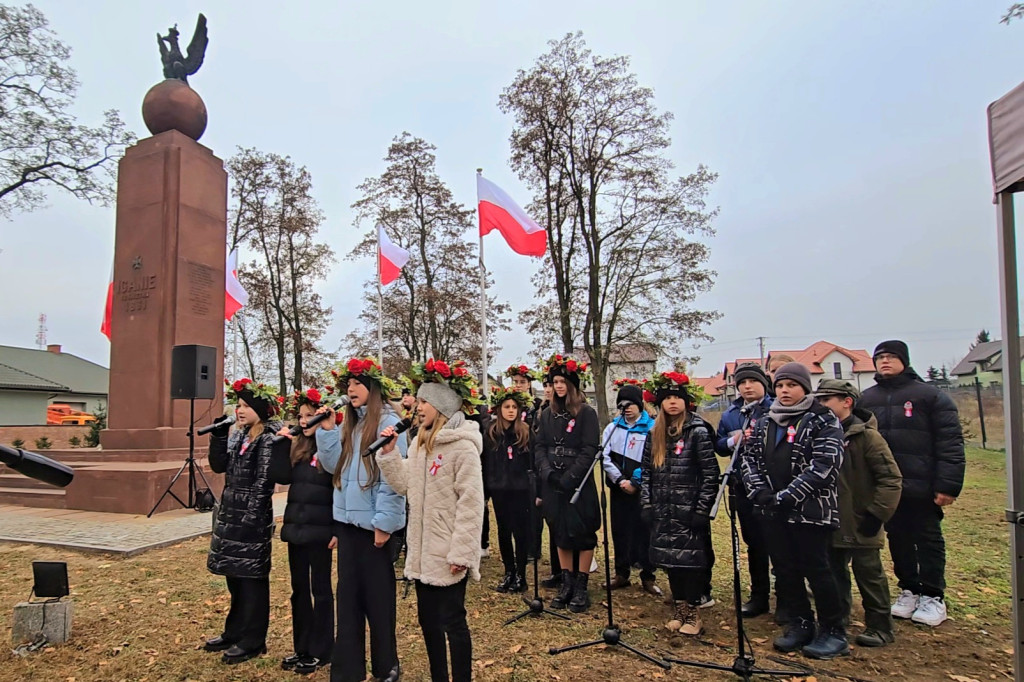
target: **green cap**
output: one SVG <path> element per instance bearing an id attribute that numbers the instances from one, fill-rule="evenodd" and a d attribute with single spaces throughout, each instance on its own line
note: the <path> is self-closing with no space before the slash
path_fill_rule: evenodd
<path id="1" fill-rule="evenodd" d="M 861 396 L 860 390 L 848 381 L 833 379 L 822 379 L 819 384 L 815 393 L 816 396 L 830 396 L 830 395 L 853 398 L 854 402 L 859 400 Z"/>

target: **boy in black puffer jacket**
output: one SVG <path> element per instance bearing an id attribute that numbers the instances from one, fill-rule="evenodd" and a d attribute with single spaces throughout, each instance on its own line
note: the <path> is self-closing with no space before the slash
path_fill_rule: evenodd
<path id="1" fill-rule="evenodd" d="M 275 450 L 271 466 L 270 478 L 275 484 L 290 485 L 280 538 L 288 544 L 288 555 L 291 580 L 292 628 L 294 653 L 282 661 L 281 668 L 308 675 L 330 662 L 335 637 L 332 551 L 337 545 L 332 533 L 333 486 L 332 476 L 321 467 L 317 459 L 315 434 L 319 424 L 305 430 L 291 438 L 287 426 L 278 433 L 292 439 L 289 453 Z M 303 427 L 322 404 L 323 396 L 316 388 L 302 392 L 296 391 L 290 399 L 288 410 Z"/>
<path id="2" fill-rule="evenodd" d="M 741 461 L 744 482 L 757 512 L 763 515 L 772 563 L 775 568 L 779 606 L 793 616 L 782 635 L 774 640 L 775 648 L 786 653 L 800 648 L 807 657 L 826 659 L 849 654 L 839 593 L 829 565 L 829 553 L 834 529 L 839 527 L 838 492 L 838 472 L 842 462 L 843 430 L 836 417 L 812 398 L 810 372 L 800 363 L 787 363 L 774 374 L 774 386 L 777 397 L 768 414 L 758 419 L 749 437 L 744 439 Z M 805 578 L 810 585 L 818 612 L 819 627 L 816 637 L 811 606 L 804 585 Z"/>

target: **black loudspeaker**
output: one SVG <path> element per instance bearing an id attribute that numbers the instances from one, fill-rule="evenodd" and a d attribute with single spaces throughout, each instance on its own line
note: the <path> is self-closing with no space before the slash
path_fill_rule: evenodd
<path id="1" fill-rule="evenodd" d="M 33 575 L 33 592 L 36 597 L 54 599 L 69 595 L 69 584 L 66 562 L 42 561 L 32 561 Z"/>
<path id="2" fill-rule="evenodd" d="M 216 359 L 217 348 L 199 345 L 177 345 L 172 348 L 171 371 L 171 397 L 175 399 L 213 399 L 215 395 Z"/>

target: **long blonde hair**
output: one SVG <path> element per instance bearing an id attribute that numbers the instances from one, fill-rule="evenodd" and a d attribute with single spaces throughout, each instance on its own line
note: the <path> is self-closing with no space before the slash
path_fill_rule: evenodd
<path id="1" fill-rule="evenodd" d="M 349 403 L 346 407 L 346 411 L 342 426 L 340 459 L 335 468 L 332 481 L 335 488 L 340 489 L 342 472 L 347 469 L 353 457 L 358 457 L 362 462 L 367 475 L 367 482 L 360 486 L 364 491 L 377 484 L 380 479 L 380 472 L 375 457 L 361 457 L 362 453 L 354 453 L 354 433 L 357 428 L 361 429 L 361 444 L 364 448 L 370 444 L 366 440 L 368 436 L 371 441 L 377 437 L 376 430 L 379 424 L 384 407 L 380 386 L 371 380 L 367 385 L 368 391 L 365 414 L 361 420 L 356 408 Z"/>
<path id="2" fill-rule="evenodd" d="M 668 439 L 678 437 L 688 416 L 688 412 L 685 408 L 679 415 L 668 415 L 664 409 L 659 410 L 651 433 L 652 445 L 652 467 L 661 468 L 665 463 Z"/>
<path id="3" fill-rule="evenodd" d="M 247 433 L 247 436 L 250 442 L 251 443 L 257 439 L 264 431 L 264 422 L 261 420 L 256 423 L 250 426 Z"/>
<path id="4" fill-rule="evenodd" d="M 445 427 L 448 422 L 448 418 L 438 411 L 430 428 L 426 429 L 420 428 L 417 435 L 417 443 L 420 448 L 424 448 L 428 456 L 433 454 L 434 443 L 437 433 Z"/>

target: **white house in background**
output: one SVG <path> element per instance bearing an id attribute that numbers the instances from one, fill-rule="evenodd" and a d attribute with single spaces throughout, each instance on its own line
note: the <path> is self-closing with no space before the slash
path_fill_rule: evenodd
<path id="1" fill-rule="evenodd" d="M 648 379 L 654 374 L 657 360 L 657 354 L 654 348 L 647 344 L 634 343 L 636 344 L 617 344 L 612 347 L 609 354 L 609 366 L 606 384 L 606 394 L 609 398 L 610 404 L 613 400 L 613 382 L 617 379 L 623 378 L 636 379 Z M 575 348 L 574 355 L 583 362 L 590 364 L 592 360 L 583 348 Z M 595 394 L 594 387 L 590 386 L 585 389 L 586 394 L 591 400 Z"/>

